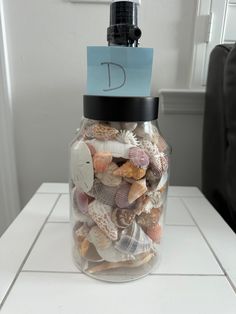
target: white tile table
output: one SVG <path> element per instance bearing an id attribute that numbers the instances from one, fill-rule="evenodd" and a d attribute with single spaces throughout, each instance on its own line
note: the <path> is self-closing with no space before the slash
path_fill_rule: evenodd
<path id="1" fill-rule="evenodd" d="M 69 202 L 68 185 L 57 183 L 44 183 L 38 190 L 31 200 L 0 239 L 0 314 L 40 314 L 44 313 L 57 314 L 67 314 L 80 313 L 91 314 L 154 313 L 209 314 L 214 313 L 227 314 L 236 314 L 236 236 L 196 187 L 170 187 L 168 197 L 168 204 L 163 241 L 162 261 L 159 268 L 145 278 L 133 282 L 122 284 L 113 284 L 101 282 L 90 278 L 81 273 L 74 265 L 71 258 L 70 245 Z"/>

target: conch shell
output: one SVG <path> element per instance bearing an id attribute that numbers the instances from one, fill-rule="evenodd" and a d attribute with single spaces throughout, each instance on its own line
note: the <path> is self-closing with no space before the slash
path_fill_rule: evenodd
<path id="1" fill-rule="evenodd" d="M 114 241 L 117 240 L 118 236 L 118 232 L 117 228 L 112 221 L 111 218 L 112 207 L 108 205 L 102 203 L 97 200 L 95 200 L 89 204 L 88 208 L 88 212 L 90 216 L 93 220 L 98 226 L 107 236 L 109 238 Z"/>
<path id="2" fill-rule="evenodd" d="M 145 176 L 146 170 L 146 169 L 136 167 L 132 162 L 128 161 L 127 162 L 123 164 L 123 165 L 113 172 L 113 173 L 115 176 L 119 176 L 123 177 L 132 178 L 136 180 L 138 180 Z"/>
<path id="3" fill-rule="evenodd" d="M 130 204 L 132 203 L 145 193 L 147 191 L 146 180 L 145 178 L 138 181 L 135 181 L 131 186 L 128 196 L 128 201 Z"/>

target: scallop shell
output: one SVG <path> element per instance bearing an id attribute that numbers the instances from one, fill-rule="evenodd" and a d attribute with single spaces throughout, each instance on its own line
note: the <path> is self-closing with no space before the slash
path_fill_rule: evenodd
<path id="1" fill-rule="evenodd" d="M 113 173 L 118 167 L 113 161 L 108 167 L 108 169 L 104 172 L 100 173 L 96 173 L 96 176 L 104 185 L 112 187 L 119 186 L 122 180 L 122 178 L 120 177 L 114 176 Z"/>
<path id="2" fill-rule="evenodd" d="M 87 192 L 93 187 L 94 174 L 92 157 L 88 147 L 85 143 L 81 141 L 77 141 L 72 145 L 71 154 L 70 169 L 71 167 L 71 176 L 73 181 L 76 186 L 80 188 L 83 192 Z"/>
<path id="3" fill-rule="evenodd" d="M 115 225 L 119 228 L 125 228 L 131 225 L 135 217 L 135 214 L 133 210 L 129 209 L 123 209 L 117 208 L 112 211 L 112 215 L 111 218 Z"/>
<path id="4" fill-rule="evenodd" d="M 151 213 L 144 213 L 144 212 L 140 214 L 137 218 L 137 222 L 140 226 L 145 227 L 154 227 L 158 222 L 160 218 L 161 212 L 162 211 L 158 208 L 152 208 L 150 212 Z"/>
<path id="5" fill-rule="evenodd" d="M 158 224 L 156 224 L 156 225 L 152 227 L 148 227 L 147 230 L 147 234 L 154 242 L 159 243 L 160 243 L 160 241 L 162 233 L 162 229 L 160 225 Z"/>
<path id="6" fill-rule="evenodd" d="M 79 188 L 75 188 L 73 192 L 73 207 L 79 209 L 83 214 L 87 213 L 88 209 L 88 205 L 89 201 L 88 197 L 86 193 L 82 192 L 81 191 Z"/>
<path id="7" fill-rule="evenodd" d="M 111 239 L 109 239 L 103 231 L 97 226 L 93 226 L 89 232 L 88 237 L 87 237 L 90 242 L 93 243 L 97 250 L 98 249 L 105 249 L 109 247 L 112 243 Z"/>
<path id="8" fill-rule="evenodd" d="M 112 207 L 108 205 L 106 205 L 96 200 L 89 204 L 88 212 L 91 217 L 93 220 L 98 226 L 107 236 L 109 238 L 114 241 L 117 240 L 118 236 L 118 232 L 117 228 L 112 221 L 111 218 Z"/>
<path id="9" fill-rule="evenodd" d="M 130 184 L 126 182 L 122 182 L 122 183 L 119 187 L 116 194 L 115 199 L 115 204 L 120 208 L 133 208 L 135 207 L 135 203 L 131 204 L 128 201 L 128 196 L 131 185 Z"/>
<path id="10" fill-rule="evenodd" d="M 128 201 L 130 204 L 132 203 L 145 193 L 147 190 L 146 181 L 145 177 L 144 179 L 142 179 L 133 183 L 129 191 L 128 197 Z"/>
<path id="11" fill-rule="evenodd" d="M 128 161 L 112 173 L 116 176 L 118 176 L 132 178 L 133 178 L 136 180 L 138 180 L 145 176 L 146 170 L 146 169 L 136 167 L 132 162 Z"/>
<path id="12" fill-rule="evenodd" d="M 94 182 L 92 189 L 88 192 L 89 195 L 93 197 L 100 202 L 113 207 L 114 205 L 115 207 L 115 199 L 118 188 L 119 187 L 107 186 L 103 184 L 97 179 L 95 179 Z"/>
<path id="13" fill-rule="evenodd" d="M 87 128 L 85 132 L 86 136 L 90 138 L 95 138 L 99 140 L 107 140 L 114 139 L 119 131 L 116 129 L 107 125 L 99 124 L 93 124 L 93 125 Z"/>
<path id="14" fill-rule="evenodd" d="M 130 148 L 135 146 L 130 144 L 121 143 L 117 141 L 101 141 L 94 139 L 90 140 L 85 142 L 93 145 L 97 152 L 102 152 L 106 151 L 111 153 L 113 157 L 117 157 L 117 158 L 121 157 L 127 159 L 128 159 L 128 153 Z"/>
<path id="15" fill-rule="evenodd" d="M 109 166 L 112 161 L 112 157 L 111 153 L 107 152 L 96 152 L 93 157 L 93 163 L 95 172 L 98 173 L 103 172 L 107 170 Z"/>
<path id="16" fill-rule="evenodd" d="M 140 254 L 142 253 L 149 252 L 152 250 L 154 250 L 154 246 L 152 240 L 146 235 L 142 229 L 138 224 L 134 222 L 128 229 L 124 229 L 121 234 L 119 240 L 115 243 L 114 247 L 118 250 L 123 253 L 134 255 Z"/>
<path id="17" fill-rule="evenodd" d="M 118 134 L 116 138 L 119 142 L 133 145 L 137 146 L 139 145 L 139 141 L 137 139 L 135 135 L 132 131 L 128 130 L 121 130 Z"/>
<path id="18" fill-rule="evenodd" d="M 129 158 L 132 163 L 137 167 L 143 168 L 147 168 L 147 167 L 149 163 L 149 158 L 147 154 L 146 154 L 144 150 L 138 147 L 132 147 L 134 148 L 130 148 L 129 153 Z"/>

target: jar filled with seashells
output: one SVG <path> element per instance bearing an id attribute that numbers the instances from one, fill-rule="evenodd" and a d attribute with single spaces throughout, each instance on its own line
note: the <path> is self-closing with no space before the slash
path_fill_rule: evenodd
<path id="1" fill-rule="evenodd" d="M 80 128 L 71 144 L 70 167 L 70 184 L 71 218 L 73 237 L 73 257 L 75 263 L 81 271 L 95 278 L 107 281 L 120 282 L 133 280 L 144 276 L 151 272 L 159 263 L 167 197 L 170 158 L 170 148 L 161 134 L 157 125 L 158 103 L 158 98 L 148 97 L 123 97 L 91 96 L 85 95 L 84 100 L 84 116 Z"/>

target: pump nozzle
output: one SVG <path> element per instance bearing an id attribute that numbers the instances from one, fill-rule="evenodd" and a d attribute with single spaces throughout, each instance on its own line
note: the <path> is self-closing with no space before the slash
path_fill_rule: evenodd
<path id="1" fill-rule="evenodd" d="M 133 45 L 138 46 L 138 41 L 141 36 L 141 31 L 137 25 L 137 19 L 138 5 L 141 1 L 140 0 L 128 1 L 120 1 L 114 0 L 110 6 L 110 25 L 107 30 L 107 40 L 109 45 L 118 45 L 132 47 Z"/>

